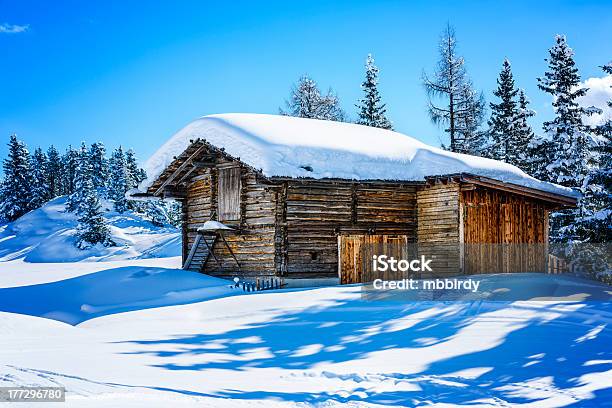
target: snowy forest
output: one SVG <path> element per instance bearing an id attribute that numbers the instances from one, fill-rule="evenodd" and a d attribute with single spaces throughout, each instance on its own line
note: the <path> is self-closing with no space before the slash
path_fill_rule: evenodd
<path id="1" fill-rule="evenodd" d="M 427 112 L 432 122 L 441 126 L 449 140 L 441 146 L 451 151 L 495 159 L 510 163 L 536 178 L 578 190 L 582 196 L 576 208 L 551 213 L 550 238 L 552 242 L 602 243 L 612 241 L 612 145 L 612 120 L 593 126 L 586 123 L 585 117 L 602 113 L 600 108 L 579 106 L 578 100 L 589 90 L 581 85 L 581 78 L 574 60 L 574 52 L 563 35 L 557 35 L 545 59 L 549 67 L 537 80 L 538 88 L 551 96 L 554 118 L 543 123 L 543 129 L 533 129 L 529 123 L 536 113 L 529 108 L 529 99 L 524 90 L 516 86 L 510 60 L 506 58 L 502 63 L 495 89 L 488 104 L 489 115 L 484 94 L 476 89 L 467 72 L 464 58 L 458 54 L 454 29 L 449 24 L 443 33 L 438 44 L 439 58 L 432 75 L 424 71 L 422 81 L 428 95 Z M 339 96 L 331 89 L 324 95 L 311 77 L 304 75 L 295 84 L 281 114 L 309 118 L 349 122 L 348 115 L 341 109 Z M 393 126 L 378 89 L 379 71 L 372 56 L 368 54 L 365 65 L 365 77 L 362 84 L 363 96 L 357 103 L 355 123 L 392 130 Z M 606 74 L 612 75 L 612 60 L 599 67 Z"/>
<path id="2" fill-rule="evenodd" d="M 114 246 L 104 215 L 102 201 L 106 202 L 109 209 L 118 213 L 130 211 L 141 215 L 157 226 L 171 225 L 178 226 L 180 222 L 180 209 L 178 203 L 163 201 L 137 201 L 129 200 L 126 195 L 128 191 L 136 187 L 146 176 L 144 170 L 138 167 L 136 155 L 132 148 L 126 151 L 120 146 L 113 150 L 110 157 L 106 157 L 106 149 L 103 143 L 97 142 L 88 147 L 84 141 L 77 150 L 70 145 L 62 155 L 52 144 L 45 152 L 38 146 L 31 155 L 23 141 L 12 135 L 8 144 L 8 155 L 3 164 L 4 178 L 0 187 L 0 215 L 7 221 L 13 221 L 30 211 L 37 209 L 50 200 L 60 196 L 67 196 L 66 211 L 76 214 L 78 221 L 75 244 L 79 249 L 86 249 L 96 245 Z"/>

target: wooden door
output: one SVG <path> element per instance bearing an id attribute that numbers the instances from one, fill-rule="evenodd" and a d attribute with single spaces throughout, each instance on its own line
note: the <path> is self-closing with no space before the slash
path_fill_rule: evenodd
<path id="1" fill-rule="evenodd" d="M 362 283 L 373 280 L 372 261 L 374 255 L 383 255 L 392 256 L 398 259 L 409 259 L 408 240 L 406 235 L 340 235 L 338 238 L 338 263 L 339 276 L 341 284 Z M 382 273 L 375 276 L 384 279 L 393 279 L 398 277 L 391 272 Z"/>

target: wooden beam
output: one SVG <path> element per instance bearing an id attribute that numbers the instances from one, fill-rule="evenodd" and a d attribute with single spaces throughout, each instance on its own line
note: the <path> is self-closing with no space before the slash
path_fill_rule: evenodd
<path id="1" fill-rule="evenodd" d="M 194 166 L 181 177 L 175 184 L 175 185 L 179 185 L 190 175 L 198 168 Z"/>
<path id="2" fill-rule="evenodd" d="M 212 161 L 193 161 L 192 165 L 197 168 L 206 168 L 211 167 L 216 165 L 216 162 Z"/>
<path id="3" fill-rule="evenodd" d="M 171 174 L 161 185 L 155 192 L 153 195 L 158 196 L 160 192 L 162 192 L 166 186 L 170 184 L 177 176 L 191 164 L 192 160 L 196 158 L 202 151 L 206 149 L 206 145 L 202 145 Z"/>
<path id="4" fill-rule="evenodd" d="M 551 193 L 537 189 L 522 186 L 511 183 L 508 183 L 486 177 L 476 176 L 469 174 L 465 174 L 462 178 L 463 182 L 479 185 L 486 187 L 505 191 L 538 199 L 549 202 L 566 206 L 576 206 L 577 199 L 572 197 Z"/>

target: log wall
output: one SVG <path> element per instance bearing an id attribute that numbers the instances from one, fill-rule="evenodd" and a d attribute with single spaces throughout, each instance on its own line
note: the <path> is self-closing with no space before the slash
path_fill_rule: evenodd
<path id="1" fill-rule="evenodd" d="M 214 245 L 213 252 L 219 263 L 211 256 L 206 264 L 205 272 L 210 275 L 231 277 L 238 274 L 247 275 L 273 275 L 275 270 L 275 225 L 276 191 L 257 181 L 256 176 L 253 172 L 245 168 L 241 168 L 240 220 L 225 223 L 234 228 L 236 232 L 228 232 L 224 233 L 226 241 L 240 264 L 240 273 L 232 255 L 223 242 L 218 239 Z M 217 219 L 217 203 L 218 197 L 217 184 L 218 170 L 215 168 L 205 169 L 204 174 L 198 176 L 188 187 L 185 203 L 187 214 L 187 244 L 190 249 L 200 226 L 209 219 Z"/>
<path id="2" fill-rule="evenodd" d="M 338 277 L 338 235 L 385 234 L 406 235 L 411 243 L 416 241 L 416 184 L 368 183 L 360 183 L 345 181 L 290 180 L 284 183 L 278 210 L 279 216 L 279 234 L 276 241 L 281 243 L 277 257 L 280 267 L 280 272 L 290 277 Z"/>

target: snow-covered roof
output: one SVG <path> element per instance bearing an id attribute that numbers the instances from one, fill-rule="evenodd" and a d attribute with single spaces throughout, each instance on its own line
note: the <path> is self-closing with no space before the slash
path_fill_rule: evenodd
<path id="1" fill-rule="evenodd" d="M 284 177 L 333 178 L 357 180 L 387 180 L 422 181 L 429 176 L 463 173 L 468 173 L 566 196 L 577 196 L 571 189 L 535 179 L 514 166 L 499 161 L 451 152 L 430 146 L 413 138 L 397 132 L 348 123 L 263 114 L 247 114 L 234 113 L 204 116 L 188 124 L 163 145 L 144 165 L 148 178 L 141 183 L 140 189 L 145 192 L 162 173 L 167 166 L 190 145 L 190 141 L 200 138 L 219 148 L 250 166 L 261 171 L 266 177 Z"/>

